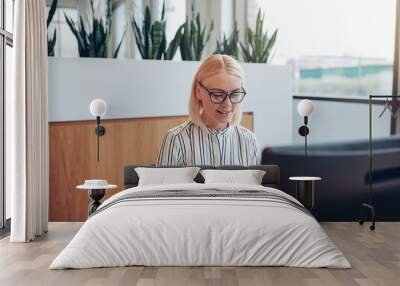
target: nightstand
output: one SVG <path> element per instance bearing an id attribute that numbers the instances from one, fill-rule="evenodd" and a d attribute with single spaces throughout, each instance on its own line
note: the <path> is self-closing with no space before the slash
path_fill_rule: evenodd
<path id="1" fill-rule="evenodd" d="M 116 185 L 108 184 L 106 180 L 85 180 L 85 183 L 76 187 L 78 189 L 84 189 L 88 191 L 88 195 L 93 201 L 88 207 L 88 215 L 90 216 L 101 204 L 100 200 L 103 198 L 107 189 L 114 189 L 117 187 Z"/>
<path id="2" fill-rule="evenodd" d="M 300 201 L 309 211 L 313 208 L 315 199 L 314 197 L 315 187 L 315 183 L 316 181 L 320 181 L 322 179 L 319 177 L 290 177 L 289 180 L 294 181 L 296 181 L 296 199 Z"/>

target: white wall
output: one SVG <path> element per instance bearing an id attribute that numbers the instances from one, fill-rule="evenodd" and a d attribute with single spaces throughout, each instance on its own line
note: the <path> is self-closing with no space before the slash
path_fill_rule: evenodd
<path id="1" fill-rule="evenodd" d="M 107 101 L 109 108 L 106 118 L 126 118 L 177 115 L 188 114 L 188 100 L 192 81 L 199 62 L 148 61 L 103 59 L 85 58 L 74 59 L 58 58 L 49 58 L 49 121 L 68 121 L 93 119 L 89 112 L 90 101 L 95 98 L 102 98 Z M 242 104 L 244 111 L 254 112 L 254 130 L 261 147 L 271 145 L 289 144 L 292 140 L 292 94 L 293 84 L 291 66 L 273 66 L 262 64 L 242 64 L 246 74 L 246 80 L 245 85 L 248 95 Z"/>

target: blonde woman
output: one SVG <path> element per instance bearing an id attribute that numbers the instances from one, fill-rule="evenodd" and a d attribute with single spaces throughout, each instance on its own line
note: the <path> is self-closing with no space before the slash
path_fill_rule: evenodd
<path id="1" fill-rule="evenodd" d="M 243 86 L 244 73 L 241 67 L 237 61 L 228 55 L 212 55 L 202 62 L 193 80 L 189 104 L 190 121 L 184 123 L 168 131 L 163 140 L 156 165 L 186 166 L 195 165 L 258 165 L 260 158 L 258 143 L 253 133 L 240 125 L 241 117 L 241 103 L 245 98 L 246 92 Z"/>

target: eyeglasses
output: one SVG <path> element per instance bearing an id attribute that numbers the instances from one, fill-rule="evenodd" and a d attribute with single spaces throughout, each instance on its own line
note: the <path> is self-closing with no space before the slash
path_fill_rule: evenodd
<path id="1" fill-rule="evenodd" d="M 206 87 L 199 81 L 198 80 L 198 84 L 207 92 L 210 97 L 211 102 L 217 104 L 221 103 L 225 101 L 228 96 L 230 98 L 229 99 L 232 104 L 236 104 L 242 102 L 244 98 L 247 93 L 243 87 L 241 87 L 241 90 L 235 90 L 231 92 L 226 92 L 222 90 L 218 89 L 212 89 L 210 90 Z"/>

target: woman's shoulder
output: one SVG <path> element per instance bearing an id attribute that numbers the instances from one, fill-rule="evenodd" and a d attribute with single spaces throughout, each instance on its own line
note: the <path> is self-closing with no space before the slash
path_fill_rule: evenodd
<path id="1" fill-rule="evenodd" d="M 188 129 L 193 125 L 193 123 L 190 119 L 189 121 L 186 121 L 179 125 L 172 128 L 167 131 L 167 134 L 172 135 L 178 135 Z"/>

